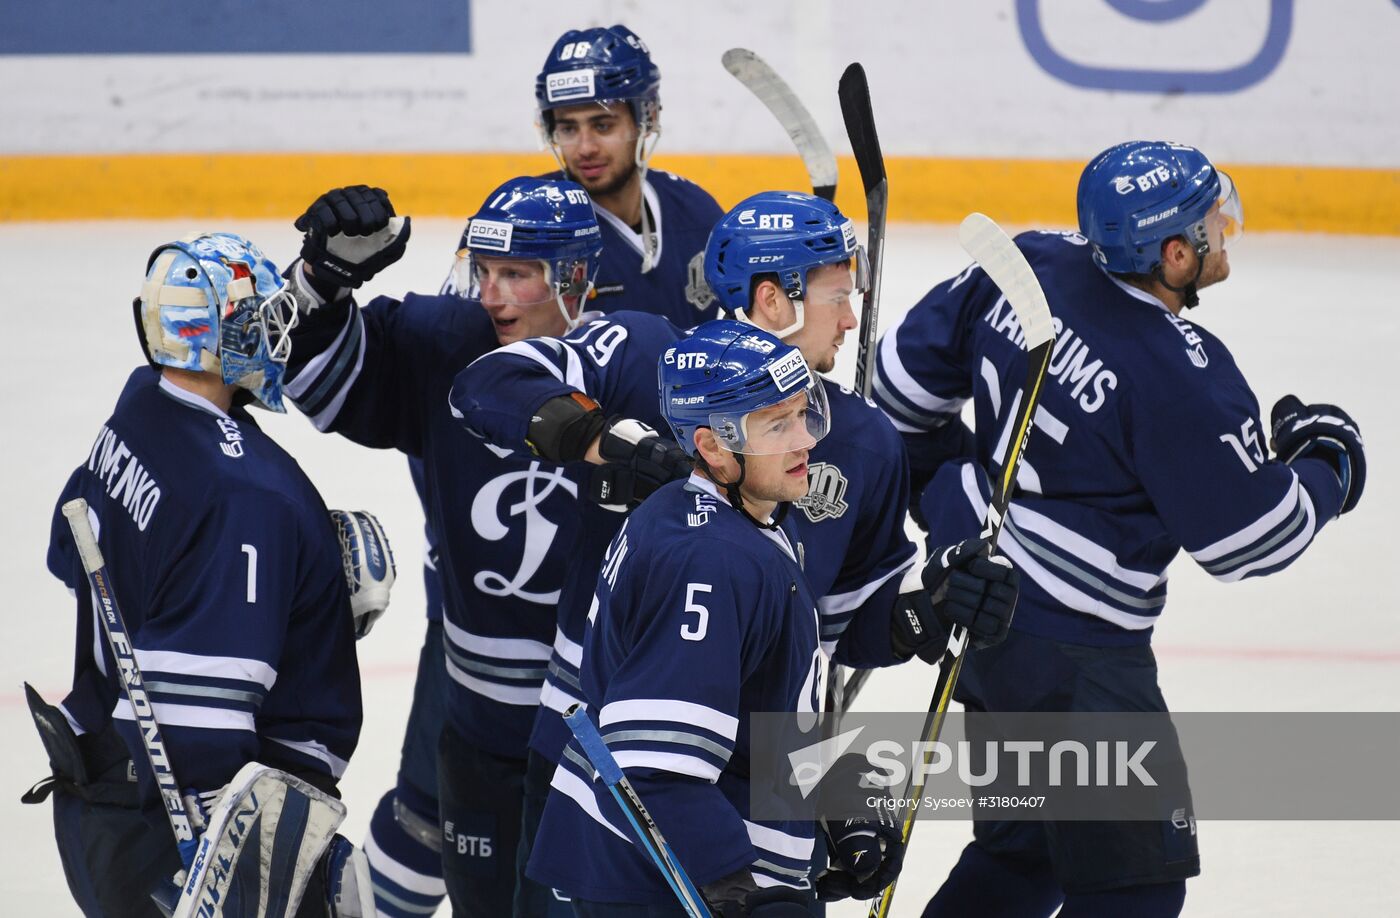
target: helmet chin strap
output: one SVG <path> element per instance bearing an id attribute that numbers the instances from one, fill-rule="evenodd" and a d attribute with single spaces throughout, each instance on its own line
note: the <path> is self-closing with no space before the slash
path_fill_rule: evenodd
<path id="1" fill-rule="evenodd" d="M 788 502 L 780 502 L 771 523 L 761 522 L 744 507 L 740 488 L 746 476 L 746 467 L 742 453 L 733 453 L 740 469 L 739 478 L 732 482 L 721 482 L 704 457 L 697 452 L 695 459 L 696 465 L 716 484 L 724 490 L 727 500 L 742 516 L 758 528 L 776 531 L 786 516 L 790 506 Z"/>
<path id="2" fill-rule="evenodd" d="M 641 217 L 641 232 L 643 247 L 642 274 L 648 273 L 656 266 L 656 244 L 650 227 L 650 217 L 645 194 L 646 182 L 650 158 L 660 137 L 661 129 L 649 112 L 642 116 L 641 112 L 648 103 L 642 102 L 633 106 L 634 118 L 639 129 L 634 151 L 634 164 L 638 170 Z"/>
<path id="3" fill-rule="evenodd" d="M 1160 262 L 1153 268 L 1153 276 L 1160 284 L 1183 298 L 1183 308 L 1188 309 L 1193 308 L 1199 304 L 1197 285 L 1204 268 L 1204 259 L 1211 249 L 1208 240 L 1191 246 L 1197 257 L 1197 266 L 1194 274 L 1190 281 L 1181 286 L 1174 285 L 1166 280 L 1163 268 Z M 1190 241 L 1183 235 L 1181 239 L 1191 245 Z M 1203 225 L 1200 232 L 1204 232 Z"/>
<path id="4" fill-rule="evenodd" d="M 772 330 L 764 329 L 785 342 L 788 337 L 802 330 L 805 324 L 805 304 L 803 298 L 794 298 L 789 300 L 793 305 L 795 313 L 795 321 L 785 328 L 778 330 Z M 752 320 L 744 309 L 735 310 L 735 319 L 762 329 L 760 325 Z"/>

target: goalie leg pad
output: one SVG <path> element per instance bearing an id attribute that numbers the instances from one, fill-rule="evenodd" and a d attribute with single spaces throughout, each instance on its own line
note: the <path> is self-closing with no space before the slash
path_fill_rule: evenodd
<path id="1" fill-rule="evenodd" d="M 309 884 L 346 813 L 344 804 L 308 783 L 289 774 L 254 762 L 244 765 L 219 799 L 197 848 L 174 918 L 289 918 L 296 915 Z"/>

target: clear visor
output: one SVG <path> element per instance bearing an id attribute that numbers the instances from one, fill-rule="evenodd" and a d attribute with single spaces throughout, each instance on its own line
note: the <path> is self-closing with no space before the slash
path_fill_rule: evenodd
<path id="1" fill-rule="evenodd" d="M 778 404 L 744 414 L 720 412 L 710 414 L 709 425 L 720 445 L 732 452 L 750 455 L 766 455 L 781 454 L 811 448 L 828 433 L 830 425 L 830 414 L 824 386 L 813 379 L 812 383 L 804 390 Z"/>
<path id="2" fill-rule="evenodd" d="M 555 302 L 555 288 L 550 267 L 544 260 L 493 258 L 487 260 L 478 258 L 470 249 L 461 249 L 453 268 L 453 280 L 459 295 L 494 306 L 530 307 Z"/>
<path id="3" fill-rule="evenodd" d="M 290 356 L 292 343 L 290 333 L 300 320 L 295 299 L 289 287 L 285 286 L 272 296 L 259 301 L 255 296 L 230 303 L 222 322 L 221 349 L 234 351 L 247 358 L 255 358 L 261 350 L 272 361 L 285 364 Z"/>
<path id="4" fill-rule="evenodd" d="M 1223 250 L 1242 236 L 1244 224 L 1243 211 L 1237 189 L 1232 180 L 1226 173 L 1220 171 L 1221 190 L 1216 209 L 1208 217 L 1208 237 L 1213 252 Z"/>
<path id="5" fill-rule="evenodd" d="M 583 125 L 573 120 L 560 122 L 546 116 L 540 127 L 549 143 L 562 148 L 571 148 L 577 146 L 590 134 L 598 138 L 621 136 L 626 140 L 635 140 L 636 128 L 621 121 L 618 116 L 620 111 L 629 111 L 628 102 L 621 100 L 597 100 L 593 103 L 601 110 L 583 119 Z M 610 118 L 598 118 L 599 114 L 614 116 Z M 547 126 L 552 123 L 552 128 Z"/>

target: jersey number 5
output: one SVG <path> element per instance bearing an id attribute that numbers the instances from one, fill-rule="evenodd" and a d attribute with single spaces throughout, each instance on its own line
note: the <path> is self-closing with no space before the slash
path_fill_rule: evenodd
<path id="1" fill-rule="evenodd" d="M 684 640 L 693 641 L 700 641 L 704 639 L 707 633 L 709 612 L 707 608 L 696 601 L 696 593 L 711 593 L 713 589 L 712 585 L 701 583 L 688 583 L 685 607 L 685 613 L 695 613 L 698 617 L 696 623 L 684 622 L 680 628 L 680 635 Z"/>

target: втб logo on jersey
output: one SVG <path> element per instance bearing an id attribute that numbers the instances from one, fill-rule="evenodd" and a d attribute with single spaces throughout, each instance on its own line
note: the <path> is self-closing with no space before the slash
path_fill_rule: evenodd
<path id="1" fill-rule="evenodd" d="M 227 457 L 238 458 L 244 455 L 243 438 L 236 421 L 229 418 L 221 418 L 216 421 L 224 436 L 225 442 L 219 444 L 221 450 Z"/>
<path id="2" fill-rule="evenodd" d="M 837 466 L 822 461 L 809 465 L 809 489 L 807 495 L 793 503 L 814 523 L 822 520 L 839 518 L 848 510 L 848 504 L 843 500 L 849 483 Z"/>
<path id="3" fill-rule="evenodd" d="M 1195 332 L 1192 325 L 1183 319 L 1170 313 L 1163 313 L 1166 317 L 1182 335 L 1187 344 L 1186 353 L 1194 366 L 1204 369 L 1208 364 L 1208 357 L 1204 349 L 1203 342 L 1201 336 Z"/>
<path id="4" fill-rule="evenodd" d="M 511 578 L 487 569 L 478 571 L 473 581 L 476 588 L 489 595 L 518 597 L 530 602 L 545 604 L 557 603 L 561 591 L 555 590 L 549 593 L 531 592 L 524 588 L 541 567 L 552 546 L 559 527 L 544 516 L 539 509 L 557 488 L 563 488 L 571 498 L 577 498 L 577 485 L 565 476 L 562 469 L 543 470 L 540 462 L 531 462 L 528 469 L 499 475 L 480 489 L 472 503 L 471 516 L 473 527 L 480 536 L 491 541 L 501 541 L 512 531 L 509 519 L 524 516 L 524 546 L 517 572 Z M 508 519 L 503 521 L 498 512 L 502 498 L 517 485 L 523 490 L 523 498 L 509 504 Z"/>

